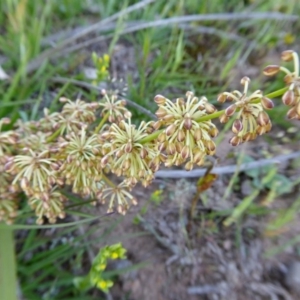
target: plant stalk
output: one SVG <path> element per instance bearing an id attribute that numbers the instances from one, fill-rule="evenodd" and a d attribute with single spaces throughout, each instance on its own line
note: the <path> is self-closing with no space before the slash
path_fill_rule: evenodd
<path id="1" fill-rule="evenodd" d="M 16 265 L 16 261 L 14 245 L 14 231 L 8 227 L 6 228 L 0 228 L 0 300 L 17 300 L 17 282 Z"/>

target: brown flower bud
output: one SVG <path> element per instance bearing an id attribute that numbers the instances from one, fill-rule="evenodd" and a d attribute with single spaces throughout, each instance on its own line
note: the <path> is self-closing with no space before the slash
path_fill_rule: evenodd
<path id="1" fill-rule="evenodd" d="M 290 85 L 292 83 L 293 79 L 293 75 L 291 74 L 287 74 L 286 76 L 285 74 L 284 81 L 287 85 Z"/>
<path id="2" fill-rule="evenodd" d="M 228 116 L 224 113 L 224 114 L 221 115 L 219 121 L 220 119 L 221 124 L 222 122 L 223 124 L 228 122 L 229 120 Z"/>
<path id="3" fill-rule="evenodd" d="M 184 121 L 184 127 L 188 130 L 190 130 L 192 127 L 192 122 L 191 118 L 185 118 Z"/>
<path id="4" fill-rule="evenodd" d="M 190 154 L 190 150 L 188 146 L 186 145 L 185 145 L 182 150 L 180 154 L 182 158 L 183 160 L 184 158 L 184 160 L 188 158 Z"/>
<path id="5" fill-rule="evenodd" d="M 289 90 L 285 92 L 282 98 L 282 101 L 285 105 L 290 106 L 294 105 L 296 99 L 295 98 L 294 92 L 293 90 Z"/>
<path id="6" fill-rule="evenodd" d="M 250 78 L 246 76 L 244 76 L 241 80 L 241 84 L 244 85 L 247 83 L 250 83 Z"/>
<path id="7" fill-rule="evenodd" d="M 193 168 L 193 162 L 190 161 L 186 163 L 185 166 L 185 170 L 187 171 L 191 171 Z"/>
<path id="8" fill-rule="evenodd" d="M 197 128 L 194 130 L 194 134 L 193 134 L 195 141 L 198 141 L 202 139 L 202 132 L 201 128 Z"/>
<path id="9" fill-rule="evenodd" d="M 181 153 L 181 152 L 183 148 L 183 144 L 179 142 L 176 142 L 175 145 L 177 153 Z"/>
<path id="10" fill-rule="evenodd" d="M 256 133 L 259 135 L 261 135 L 265 133 L 266 132 L 265 127 L 266 126 L 258 126 L 256 130 Z"/>
<path id="11" fill-rule="evenodd" d="M 283 51 L 281 55 L 281 59 L 284 61 L 289 61 L 293 60 L 293 55 L 294 51 L 292 50 L 285 50 L 287 51 Z"/>
<path id="12" fill-rule="evenodd" d="M 165 151 L 167 147 L 167 142 L 166 141 L 162 143 L 158 146 L 158 150 L 161 152 Z"/>
<path id="13" fill-rule="evenodd" d="M 165 116 L 161 119 L 166 122 L 170 122 L 174 120 L 174 116 L 171 114 Z"/>
<path id="14" fill-rule="evenodd" d="M 272 100 L 266 97 L 262 97 L 261 99 L 261 103 L 264 109 L 269 110 L 273 108 L 274 106 L 274 104 Z"/>
<path id="15" fill-rule="evenodd" d="M 160 107 L 159 108 L 155 113 L 156 116 L 160 119 L 166 116 L 167 114 L 166 110 L 164 108 Z"/>
<path id="16" fill-rule="evenodd" d="M 157 138 L 157 139 L 159 143 L 164 143 L 162 142 L 166 141 L 166 139 L 167 137 L 165 132 L 161 132 L 163 133 L 160 133 L 158 137 Z"/>
<path id="17" fill-rule="evenodd" d="M 170 136 L 174 134 L 176 130 L 176 125 L 172 124 L 170 125 L 166 128 L 165 132 L 167 136 Z"/>
<path id="18" fill-rule="evenodd" d="M 177 137 L 178 142 L 183 142 L 185 139 L 185 134 L 184 130 L 180 129 L 178 132 Z"/>
<path id="19" fill-rule="evenodd" d="M 198 150 L 194 156 L 194 160 L 193 158 L 194 163 L 198 164 L 199 163 L 203 160 L 203 152 Z"/>
<path id="20" fill-rule="evenodd" d="M 210 136 L 213 138 L 217 136 L 219 132 L 217 128 L 215 127 L 211 127 L 209 131 Z"/>
<path id="21" fill-rule="evenodd" d="M 247 132 L 242 138 L 243 141 L 246 142 L 251 140 L 251 133 L 249 132 Z"/>
<path id="22" fill-rule="evenodd" d="M 263 71 L 263 74 L 267 76 L 272 76 L 277 74 L 280 70 L 280 66 L 274 65 L 270 65 L 266 67 L 265 67 Z"/>
<path id="23" fill-rule="evenodd" d="M 190 91 L 187 91 L 186 94 L 187 99 L 189 97 L 193 97 L 194 95 L 194 93 Z"/>
<path id="24" fill-rule="evenodd" d="M 287 113 L 288 120 L 289 119 L 297 119 L 298 117 L 297 113 L 297 109 L 296 107 L 292 107 Z"/>
<path id="25" fill-rule="evenodd" d="M 157 95 L 154 97 L 154 101 L 159 105 L 161 105 L 165 104 L 166 100 L 167 99 L 163 96 L 161 95 Z"/>
<path id="26" fill-rule="evenodd" d="M 205 143 L 207 148 L 210 152 L 215 152 L 216 148 L 216 147 L 215 143 L 211 140 L 207 140 L 209 141 L 205 141 L 207 142 Z"/>
<path id="27" fill-rule="evenodd" d="M 243 130 L 243 125 L 240 119 L 236 119 L 233 124 L 232 127 L 232 131 L 234 134 L 238 134 L 239 132 Z"/>
<path id="28" fill-rule="evenodd" d="M 128 153 L 132 152 L 133 146 L 131 142 L 129 142 L 125 145 L 125 149 L 124 149 L 126 153 Z"/>
<path id="29" fill-rule="evenodd" d="M 209 103 L 205 103 L 205 109 L 208 114 L 211 114 L 215 112 L 216 110 L 215 106 Z"/>
<path id="30" fill-rule="evenodd" d="M 270 119 L 268 115 L 265 111 L 260 111 L 257 118 L 257 123 L 261 126 L 263 127 L 267 125 L 270 121 Z"/>
<path id="31" fill-rule="evenodd" d="M 169 144 L 166 149 L 166 152 L 170 155 L 174 155 L 176 153 L 176 149 L 175 144 L 171 143 L 173 144 Z"/>
<path id="32" fill-rule="evenodd" d="M 140 151 L 140 155 L 142 159 L 145 159 L 147 157 L 148 153 L 148 151 L 144 148 L 143 147 Z"/>
<path id="33" fill-rule="evenodd" d="M 218 95 L 217 101 L 221 103 L 224 103 L 227 99 L 227 98 L 226 94 L 222 93 Z"/>
<path id="34" fill-rule="evenodd" d="M 226 108 L 225 113 L 227 117 L 229 117 L 233 115 L 236 111 L 237 107 L 235 104 L 234 104 L 230 105 L 230 106 Z"/>
<path id="35" fill-rule="evenodd" d="M 156 130 L 157 130 L 161 127 L 162 123 L 162 121 L 161 120 L 154 122 L 152 125 L 152 127 Z"/>
<path id="36" fill-rule="evenodd" d="M 229 143 L 233 146 L 238 146 L 242 141 L 242 139 L 240 137 L 236 136 L 232 137 L 229 141 Z"/>

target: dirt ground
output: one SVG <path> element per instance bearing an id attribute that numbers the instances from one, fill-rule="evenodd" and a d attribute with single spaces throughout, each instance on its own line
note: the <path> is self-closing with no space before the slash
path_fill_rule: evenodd
<path id="1" fill-rule="evenodd" d="M 196 194 L 196 180 L 171 180 L 156 179 L 154 185 L 147 189 L 137 188 L 134 193 L 139 200 L 139 205 L 131 210 L 118 226 L 113 235 L 119 237 L 140 232 L 147 234 L 133 238 L 125 238 L 122 242 L 128 253 L 128 260 L 114 263 L 111 268 L 122 268 L 145 262 L 145 266 L 120 276 L 107 299 L 154 300 L 179 300 L 188 299 L 227 300 L 278 299 L 295 300 L 300 299 L 300 249 L 298 243 L 289 244 L 292 238 L 299 238 L 300 230 L 300 218 L 296 218 L 286 226 L 282 226 L 278 231 L 267 230 L 270 223 L 277 215 L 278 209 L 288 209 L 298 197 L 297 186 L 291 194 L 279 196 L 268 208 L 273 212 L 267 215 L 246 215 L 239 224 L 224 227 L 224 216 L 207 217 L 210 213 L 233 208 L 252 191 L 250 178 L 242 172 L 239 176 L 240 188 L 236 189 L 224 200 L 224 194 L 233 174 L 219 176 L 211 188 L 198 196 L 199 200 L 196 209 L 196 217 L 192 219 L 190 213 L 192 201 Z M 242 150 L 249 155 L 260 157 L 261 152 L 271 148 L 260 138 L 258 141 Z M 294 166 L 295 162 L 289 161 L 278 169 L 291 179 L 299 177 L 299 172 Z M 157 190 L 163 190 L 159 205 L 153 201 L 153 196 Z M 253 201 L 260 206 L 265 198 L 264 192 Z M 283 250 L 270 256 L 270 251 L 283 245 Z M 233 159 L 222 160 L 220 164 L 229 164 Z M 278 154 L 278 147 L 273 147 L 273 155 Z"/>

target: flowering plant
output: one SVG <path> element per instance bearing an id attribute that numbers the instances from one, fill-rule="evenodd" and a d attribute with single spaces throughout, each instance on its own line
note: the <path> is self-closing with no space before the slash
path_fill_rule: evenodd
<path id="1" fill-rule="evenodd" d="M 217 98 L 220 103 L 230 102 L 229 106 L 220 112 L 203 96 L 198 98 L 191 92 L 187 92 L 185 98 L 177 98 L 174 102 L 161 95 L 155 96 L 154 100 L 158 107 L 156 113 L 157 119 L 147 123 L 143 121 L 139 126 L 133 125 L 131 114 L 125 106 L 126 102 L 115 93 L 102 90 L 103 101 L 89 103 L 79 99 L 74 101 L 64 98 L 59 99 L 64 105 L 61 112 L 50 112 L 45 108 L 44 117 L 37 121 L 23 122 L 19 119 L 10 131 L 3 131 L 3 126 L 11 121 L 7 118 L 0 119 L 0 219 L 11 224 L 17 215 L 21 192 L 25 194 L 29 205 L 35 211 L 38 225 L 47 220 L 54 224 L 58 218 L 64 218 L 67 199 L 64 195 L 63 188 L 70 187 L 73 193 L 93 199 L 94 203 L 107 204 L 107 212 L 116 211 L 124 215 L 131 205 L 137 205 L 137 199 L 129 192 L 139 182 L 146 186 L 150 184 L 161 165 L 168 167 L 184 165 L 187 172 L 197 166 L 202 166 L 207 155 L 214 155 L 216 147 L 213 140 L 218 134 L 218 129 L 212 120 L 218 118 L 222 124 L 234 118 L 232 126 L 233 137 L 229 141 L 233 147 L 255 139 L 259 136 L 268 133 L 273 126 L 267 112 L 275 106 L 271 98 L 282 95 L 282 102 L 290 108 L 287 114 L 289 119 L 300 119 L 300 93 L 299 60 L 297 53 L 289 50 L 282 53 L 282 60 L 294 62 L 294 71 L 275 65 L 267 66 L 264 70 L 265 75 L 272 76 L 281 71 L 287 74 L 284 79 L 286 87 L 268 95 L 259 90 L 249 93 L 250 81 L 249 77 L 242 77 L 243 91 L 221 92 Z M 121 177 L 123 181 L 116 186 L 108 177 L 109 172 Z"/>

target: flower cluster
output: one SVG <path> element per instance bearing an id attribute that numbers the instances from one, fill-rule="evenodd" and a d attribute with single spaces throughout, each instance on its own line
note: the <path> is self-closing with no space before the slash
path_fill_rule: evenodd
<path id="1" fill-rule="evenodd" d="M 214 155 L 216 147 L 212 138 L 217 136 L 218 132 L 217 128 L 210 120 L 204 121 L 198 121 L 203 117 L 213 113 L 217 110 L 205 97 L 199 98 L 195 97 L 192 92 L 186 92 L 187 99 L 179 98 L 174 102 L 160 95 L 156 96 L 154 100 L 157 104 L 159 108 L 156 113 L 158 120 L 154 125 L 158 128 L 162 126 L 166 127 L 160 134 L 157 139 L 159 144 L 158 149 L 166 153 L 167 157 L 165 161 L 165 166 L 169 167 L 173 165 L 178 166 L 185 163 L 185 170 L 191 170 L 195 164 L 201 166 L 206 155 Z"/>
<path id="2" fill-rule="evenodd" d="M 185 98 L 178 98 L 173 101 L 159 94 L 153 99 L 159 108 L 156 112 L 157 120 L 134 125 L 131 119 L 131 114 L 125 106 L 126 102 L 118 97 L 116 93 L 103 91 L 101 101 L 89 103 L 79 99 L 72 101 L 66 98 L 60 99 L 63 104 L 61 112 L 51 112 L 47 109 L 44 110 L 44 117 L 37 121 L 22 122 L 18 119 L 13 130 L 3 131 L 3 125 L 10 123 L 7 118 L 0 119 L 0 221 L 11 223 L 16 215 L 21 191 L 26 195 L 28 204 L 37 214 L 37 223 L 42 224 L 46 218 L 53 223 L 59 218 L 64 218 L 67 199 L 63 189 L 67 188 L 82 197 L 91 199 L 93 203 L 107 204 L 109 212 L 116 211 L 124 215 L 131 205 L 137 205 L 137 200 L 131 193 L 132 188 L 139 182 L 146 187 L 152 182 L 156 172 L 163 163 L 167 167 L 184 165 L 187 171 L 203 164 L 207 155 L 214 155 L 216 148 L 213 138 L 217 136 L 218 130 L 212 119 L 220 117 L 221 123 L 227 123 L 231 118 L 233 135 L 229 142 L 234 146 L 254 139 L 271 130 L 272 124 L 267 111 L 273 108 L 274 104 L 270 98 L 284 94 L 282 99 L 284 103 L 289 106 L 288 117 L 292 119 L 300 119 L 300 84 L 298 55 L 293 51 L 285 51 L 282 55 L 283 61 L 294 61 L 294 72 L 283 67 L 274 65 L 266 67 L 264 71 L 265 75 L 273 75 L 281 71 L 287 73 L 284 80 L 287 86 L 284 92 L 279 91 L 268 96 L 257 90 L 252 93 L 248 92 L 250 80 L 247 76 L 242 79 L 243 91 L 222 92 L 217 99 L 220 103 L 231 102 L 224 111 L 217 111 L 205 96 L 198 98 L 191 92 L 187 92 Z M 109 180 L 109 172 L 123 178 L 118 185 Z M 101 116 L 100 122 L 95 121 Z"/>
<path id="3" fill-rule="evenodd" d="M 218 102 L 224 103 L 225 101 L 234 102 L 234 103 L 227 107 L 224 112 L 220 117 L 220 123 L 226 123 L 229 119 L 229 118 L 234 116 L 235 119 L 232 126 L 232 131 L 235 135 L 230 140 L 230 145 L 236 146 L 247 141 L 254 140 L 259 135 L 261 135 L 270 131 L 272 126 L 271 121 L 268 115 L 265 111 L 273 108 L 274 106 L 273 101 L 264 96 L 262 92 L 258 90 L 249 95 L 247 94 L 250 81 L 249 77 L 242 77 L 241 83 L 244 87 L 243 93 L 237 90 L 230 92 L 223 92 L 218 97 Z"/>
<path id="4" fill-rule="evenodd" d="M 285 73 L 284 81 L 287 85 L 288 89 L 284 94 L 282 98 L 282 102 L 286 105 L 291 107 L 287 113 L 287 117 L 290 119 L 300 119 L 300 85 L 299 62 L 299 58 L 296 52 L 291 50 L 287 50 L 282 53 L 281 58 L 284 61 L 293 61 L 294 65 L 294 71 L 291 71 L 286 68 L 282 66 L 275 65 L 271 65 L 267 66 L 264 70 L 264 74 L 268 76 L 272 76 L 276 74 L 281 71 Z"/>

